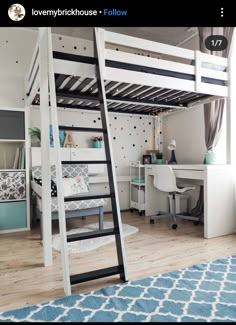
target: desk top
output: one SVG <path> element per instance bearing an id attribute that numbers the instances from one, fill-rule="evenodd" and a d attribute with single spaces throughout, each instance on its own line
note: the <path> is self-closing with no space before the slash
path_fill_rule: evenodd
<path id="1" fill-rule="evenodd" d="M 199 170 L 203 171 L 209 168 L 228 168 L 233 165 L 227 164 L 218 164 L 214 165 L 198 164 L 168 164 L 172 169 L 177 170 Z M 146 163 L 145 168 L 157 166 L 161 166 L 163 165 L 153 164 L 147 164 Z"/>

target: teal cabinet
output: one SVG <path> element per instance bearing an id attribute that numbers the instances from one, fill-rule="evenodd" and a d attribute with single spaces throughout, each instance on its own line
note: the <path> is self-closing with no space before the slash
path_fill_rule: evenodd
<path id="1" fill-rule="evenodd" d="M 0 231 L 3 230 L 9 230 L 14 229 L 25 228 L 27 227 L 26 206 L 26 201 L 15 201 L 9 202 L 0 202 Z"/>

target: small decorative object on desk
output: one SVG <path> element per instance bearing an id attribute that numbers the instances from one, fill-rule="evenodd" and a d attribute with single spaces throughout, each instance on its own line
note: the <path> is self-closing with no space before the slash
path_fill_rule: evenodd
<path id="1" fill-rule="evenodd" d="M 172 140 L 171 140 L 170 144 L 169 142 L 168 148 L 171 152 L 171 157 L 169 161 L 168 160 L 168 164 L 177 164 L 177 161 L 175 156 L 176 142 L 174 139 Z"/>
<path id="2" fill-rule="evenodd" d="M 163 164 L 163 153 L 159 152 L 157 153 L 156 154 L 157 159 L 156 162 L 158 164 Z"/>
<path id="3" fill-rule="evenodd" d="M 210 151 L 210 150 L 206 152 L 205 157 L 205 164 L 211 165 L 216 164 L 217 160 L 217 156 L 215 152 L 214 151 Z"/>
<path id="4" fill-rule="evenodd" d="M 152 160 L 151 162 L 151 155 L 143 155 L 143 164 L 151 164 Z"/>
<path id="5" fill-rule="evenodd" d="M 92 139 L 92 147 L 95 148 L 101 148 L 102 146 L 102 140 L 103 140 L 102 136 L 93 136 Z"/>
<path id="6" fill-rule="evenodd" d="M 156 150 L 152 149 L 154 150 L 146 150 L 146 154 L 151 156 L 151 164 L 155 164 L 157 159 L 157 156 L 156 156 L 159 151 L 160 150 Z"/>

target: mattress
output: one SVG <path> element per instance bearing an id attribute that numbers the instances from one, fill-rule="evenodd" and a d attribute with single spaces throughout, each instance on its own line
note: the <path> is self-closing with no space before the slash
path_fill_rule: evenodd
<path id="1" fill-rule="evenodd" d="M 71 201 L 63 203 L 65 204 L 65 211 L 70 211 L 80 209 L 86 209 L 100 207 L 105 206 L 107 203 L 107 199 L 91 199 L 91 200 Z M 31 181 L 31 187 L 36 194 L 37 207 L 42 213 L 42 199 L 41 201 L 42 193 L 42 187 L 33 181 Z M 57 197 L 52 197 L 51 200 L 51 211 L 53 212 L 58 212 Z"/>
<path id="2" fill-rule="evenodd" d="M 100 207 L 105 206 L 107 203 L 107 199 L 92 199 L 94 200 L 89 200 L 75 201 L 65 202 L 65 211 L 71 211 L 81 209 L 86 209 Z M 56 212 L 58 211 L 57 198 L 58 197 L 52 197 L 51 206 L 51 212 Z M 37 207 L 42 213 L 42 201 L 38 196 L 37 199 Z"/>

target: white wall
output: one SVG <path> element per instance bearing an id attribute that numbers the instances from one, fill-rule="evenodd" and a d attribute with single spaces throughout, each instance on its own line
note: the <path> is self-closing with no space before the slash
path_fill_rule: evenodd
<path id="1" fill-rule="evenodd" d="M 204 134 L 205 134 L 204 127 L 204 114 L 203 105 L 199 105 L 189 111 L 185 111 L 168 115 L 163 118 L 163 152 L 167 160 L 170 158 L 170 153 L 166 147 L 171 139 L 175 139 L 177 143 L 176 156 L 178 163 L 202 163 L 203 161 L 206 150 Z M 217 161 L 218 163 L 222 164 L 226 163 L 226 117 L 224 113 L 221 137 L 215 151 L 218 153 Z M 183 48 L 195 50 L 199 50 L 199 38 L 197 36 L 182 45 Z"/>
<path id="2" fill-rule="evenodd" d="M 16 107 L 20 108 L 25 106 L 24 101 L 24 78 L 31 60 L 35 42 L 36 42 L 36 33 L 23 29 L 13 28 L 0 28 L 0 72 L 1 70 L 0 79 L 0 107 Z"/>
<path id="3" fill-rule="evenodd" d="M 178 163 L 202 163 L 204 158 L 205 151 L 204 128 L 204 122 L 203 107 L 199 105 L 198 107 L 187 111 L 180 112 L 173 114 L 164 117 L 163 122 L 163 142 L 164 156 L 167 161 L 170 157 L 170 152 L 167 147 L 171 139 L 176 139 L 176 148 L 175 152 L 176 158 Z"/>

